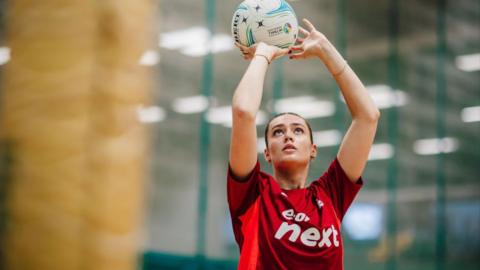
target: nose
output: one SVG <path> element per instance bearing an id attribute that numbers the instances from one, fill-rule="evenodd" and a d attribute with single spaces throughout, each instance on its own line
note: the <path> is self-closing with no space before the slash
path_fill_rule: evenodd
<path id="1" fill-rule="evenodd" d="M 294 138 L 294 137 L 291 131 L 287 131 L 285 134 L 284 141 L 286 142 L 290 141 L 293 142 Z"/>

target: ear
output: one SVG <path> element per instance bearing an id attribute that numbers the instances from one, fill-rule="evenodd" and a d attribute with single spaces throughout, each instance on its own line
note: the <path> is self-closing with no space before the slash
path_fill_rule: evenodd
<path id="1" fill-rule="evenodd" d="M 269 163 L 271 163 L 271 159 L 270 154 L 268 148 L 265 148 L 264 151 L 264 156 L 265 160 Z"/>
<path id="2" fill-rule="evenodd" d="M 311 146 L 310 157 L 312 161 L 317 155 L 317 148 L 316 144 L 312 144 Z"/>

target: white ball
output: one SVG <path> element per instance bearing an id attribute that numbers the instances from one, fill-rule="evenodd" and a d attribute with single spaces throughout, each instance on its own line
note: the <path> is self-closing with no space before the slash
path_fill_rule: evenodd
<path id="1" fill-rule="evenodd" d="M 258 42 L 262 42 L 282 48 L 286 48 L 294 44 L 298 33 L 298 22 L 293 8 L 284 0 L 245 0 L 239 5 L 234 13 L 231 27 L 233 36 L 236 41 L 246 46 L 250 46 Z"/>

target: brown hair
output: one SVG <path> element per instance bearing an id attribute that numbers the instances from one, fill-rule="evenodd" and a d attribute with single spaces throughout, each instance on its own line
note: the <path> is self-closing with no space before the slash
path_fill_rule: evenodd
<path id="1" fill-rule="evenodd" d="M 296 113 L 290 112 L 286 112 L 284 113 L 280 113 L 273 116 L 268 122 L 265 128 L 264 134 L 265 136 L 265 144 L 268 149 L 268 132 L 270 124 L 273 120 L 280 116 L 289 114 L 292 115 L 299 117 L 304 120 L 309 130 L 310 140 L 313 145 L 313 137 L 312 130 L 310 125 L 305 118 Z"/>

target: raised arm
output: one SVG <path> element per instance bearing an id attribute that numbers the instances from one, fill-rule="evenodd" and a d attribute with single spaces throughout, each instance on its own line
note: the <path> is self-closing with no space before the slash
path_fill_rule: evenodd
<path id="1" fill-rule="evenodd" d="M 256 149 L 257 137 L 255 119 L 260 106 L 263 90 L 264 80 L 268 67 L 272 60 L 286 54 L 288 50 L 267 45 L 263 43 L 248 48 L 236 43 L 246 59 L 251 60 L 250 64 L 235 91 L 232 101 L 232 114 L 233 122 L 230 147 L 230 153 L 229 157 L 230 167 L 235 176 L 241 179 L 247 177 L 249 173 L 253 170 L 257 160 L 257 153 Z"/>
<path id="2" fill-rule="evenodd" d="M 316 30 L 308 20 L 303 20 L 308 30 L 302 29 L 299 31 L 306 37 L 299 39 L 299 45 L 292 47 L 293 53 L 290 58 L 306 58 L 315 56 L 320 58 L 335 79 L 340 89 L 352 117 L 352 122 L 342 141 L 337 157 L 340 164 L 351 181 L 356 182 L 359 178 L 364 170 L 375 135 L 380 113 L 365 87 L 351 68 L 335 48 L 323 34 Z"/>

